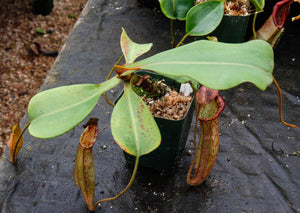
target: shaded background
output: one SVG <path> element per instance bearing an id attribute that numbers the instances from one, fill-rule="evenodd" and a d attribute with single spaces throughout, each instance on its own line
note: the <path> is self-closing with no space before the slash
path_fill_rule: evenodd
<path id="1" fill-rule="evenodd" d="M 141 168 L 133 185 L 126 194 L 114 201 L 103 203 L 101 211 L 97 208 L 96 212 L 278 212 L 300 212 L 300 158 L 289 154 L 300 150 L 299 144 L 300 134 L 299 129 L 292 129 L 281 124 L 278 117 L 278 103 L 276 88 L 272 84 L 264 93 L 250 84 L 245 83 L 233 89 L 221 92 L 227 105 L 220 119 L 220 150 L 216 164 L 210 176 L 202 185 L 195 187 L 188 186 L 185 181 L 188 168 L 192 157 L 188 153 L 193 150 L 191 133 L 182 160 L 173 173 L 168 176 Z M 98 83 L 104 81 L 108 72 L 121 55 L 119 39 L 123 26 L 132 40 L 139 43 L 154 42 L 153 48 L 147 56 L 170 48 L 169 20 L 162 15 L 158 9 L 139 6 L 136 1 L 90 0 L 87 4 L 65 44 L 43 85 L 42 90 L 62 85 L 81 83 Z M 0 208 L 2 213 L 11 212 L 88 212 L 82 196 L 73 179 L 73 171 L 78 143 L 84 127 L 80 125 L 62 136 L 47 140 L 33 138 L 26 132 L 24 139 L 24 144 L 15 166 L 10 164 L 8 149 L 0 159 Z M 285 33 L 275 51 L 275 66 L 274 75 L 281 86 L 284 98 L 283 115 L 286 121 L 300 126 L 300 115 L 299 40 L 299 22 L 292 23 L 288 21 Z M 95 195 L 96 200 L 116 195 L 126 186 L 131 176 L 132 168 L 126 165 L 122 152 L 111 136 L 110 130 L 106 129 L 101 133 L 94 147 L 94 157 L 97 183 Z M 106 104 L 102 96 L 97 105 L 89 117 L 99 117 L 99 129 L 109 126 L 112 108 Z M 110 99 L 116 98 L 122 87 L 118 86 L 109 92 Z M 299 6 L 295 4 L 291 14 L 299 14 Z M 27 114 L 22 121 L 23 126 L 28 120 Z M 261 21 L 266 17 L 260 16 Z M 182 27 L 182 23 L 176 25 Z"/>

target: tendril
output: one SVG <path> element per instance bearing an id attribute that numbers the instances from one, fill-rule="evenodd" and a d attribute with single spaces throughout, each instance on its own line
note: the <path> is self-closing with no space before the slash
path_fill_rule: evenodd
<path id="1" fill-rule="evenodd" d="M 274 77 L 273 78 L 273 83 L 275 84 L 278 94 L 279 98 L 278 102 L 279 106 L 279 114 L 280 120 L 284 125 L 295 128 L 299 128 L 296 125 L 290 124 L 286 122 L 283 120 L 282 111 L 282 95 L 281 90 L 279 86 L 279 85 Z"/>

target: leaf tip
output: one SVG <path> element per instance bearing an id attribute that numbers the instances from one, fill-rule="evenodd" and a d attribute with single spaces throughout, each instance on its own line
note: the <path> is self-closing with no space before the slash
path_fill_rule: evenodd
<path id="1" fill-rule="evenodd" d="M 11 163 L 13 164 L 17 161 L 16 160 L 18 153 L 22 146 L 23 142 L 22 132 L 21 131 L 20 126 L 19 124 L 15 124 L 12 129 L 12 134 L 11 132 L 10 138 L 7 144 L 8 148 L 9 148 L 10 152 Z"/>

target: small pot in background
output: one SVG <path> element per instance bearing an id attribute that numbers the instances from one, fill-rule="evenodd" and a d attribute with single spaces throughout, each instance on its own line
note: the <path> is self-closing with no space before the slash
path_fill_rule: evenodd
<path id="1" fill-rule="evenodd" d="M 33 13 L 38 14 L 45 15 L 43 16 L 50 14 L 50 13 L 52 10 L 54 5 L 53 4 L 53 0 L 33 0 Z"/>
<path id="2" fill-rule="evenodd" d="M 233 43 L 240 43 L 245 41 L 246 35 L 248 31 L 248 26 L 251 15 L 245 16 L 234 16 L 224 15 L 222 20 L 219 26 L 211 33 L 210 32 L 210 36 L 216 36 L 220 42 Z"/>

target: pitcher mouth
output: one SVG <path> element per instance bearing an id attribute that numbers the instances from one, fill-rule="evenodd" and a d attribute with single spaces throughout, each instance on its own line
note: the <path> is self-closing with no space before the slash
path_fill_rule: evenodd
<path id="1" fill-rule="evenodd" d="M 210 121 L 214 120 L 219 117 L 221 112 L 223 111 L 225 107 L 225 103 L 223 99 L 217 90 L 213 90 L 208 88 L 204 86 L 202 86 L 199 90 L 196 95 L 198 103 L 200 104 L 199 114 L 198 115 L 198 119 L 201 121 Z M 202 111 L 205 106 L 212 103 L 214 101 L 215 101 L 217 105 L 217 110 L 214 116 L 207 118 L 200 117 L 202 116 Z"/>

